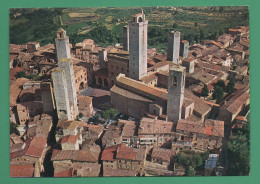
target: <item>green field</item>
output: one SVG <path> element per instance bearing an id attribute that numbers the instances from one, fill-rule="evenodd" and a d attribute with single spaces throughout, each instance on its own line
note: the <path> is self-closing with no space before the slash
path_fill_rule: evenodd
<path id="1" fill-rule="evenodd" d="M 133 14 L 139 13 L 142 9 L 138 8 L 52 8 L 48 8 L 38 9 L 10 9 L 10 43 L 19 44 L 24 44 L 30 41 L 38 41 L 43 45 L 49 43 L 54 43 L 54 39 L 56 35 L 56 31 L 61 27 L 65 29 L 70 37 L 70 42 L 74 44 L 87 38 L 91 38 L 99 45 L 105 46 L 122 42 L 122 27 L 127 24 Z M 201 42 L 206 39 L 214 39 L 221 34 L 228 31 L 229 28 L 234 28 L 238 26 L 249 26 L 249 20 L 248 7 L 148 7 L 143 9 L 147 20 L 149 20 L 148 33 L 148 48 L 156 47 L 159 51 L 167 49 L 167 42 L 168 32 L 172 30 L 180 31 L 182 39 L 187 39 L 190 43 Z"/>

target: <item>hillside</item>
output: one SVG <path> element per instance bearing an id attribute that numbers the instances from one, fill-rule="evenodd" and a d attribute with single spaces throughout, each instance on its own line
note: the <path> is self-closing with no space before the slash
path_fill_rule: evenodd
<path id="1" fill-rule="evenodd" d="M 70 42 L 74 44 L 88 38 L 93 39 L 97 44 L 106 46 L 112 44 L 121 43 L 122 38 L 122 27 L 126 26 L 132 15 L 141 12 L 140 8 L 60 8 L 14 9 L 10 9 L 10 43 L 19 44 L 24 44 L 30 41 L 38 41 L 43 45 L 49 43 L 53 43 L 56 36 L 56 31 L 61 27 L 65 29 L 70 37 Z M 221 34 L 225 32 L 230 28 L 249 25 L 249 18 L 248 7 L 148 7 L 143 9 L 147 20 L 149 20 L 148 35 L 148 44 L 149 48 L 155 47 L 160 50 L 165 50 L 167 45 L 167 38 L 169 30 L 181 31 L 182 39 L 187 39 L 190 43 L 199 42 L 206 39 L 214 39 Z"/>

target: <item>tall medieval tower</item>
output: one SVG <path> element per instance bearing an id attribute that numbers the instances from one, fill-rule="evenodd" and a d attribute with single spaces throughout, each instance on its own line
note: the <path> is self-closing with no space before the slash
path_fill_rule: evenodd
<path id="1" fill-rule="evenodd" d="M 73 120 L 71 111 L 70 104 L 68 98 L 67 84 L 65 78 L 65 71 L 62 69 L 57 69 L 53 71 L 52 72 L 52 79 L 54 88 L 54 92 L 56 105 L 58 117 L 58 119 L 63 120 L 61 119 Z"/>
<path id="2" fill-rule="evenodd" d="M 174 65 L 170 68 L 169 72 L 168 87 L 168 93 L 167 112 L 167 116 L 169 121 L 177 122 L 177 121 L 181 119 L 181 113 L 184 96 L 185 82 L 186 68 L 179 65 Z"/>
<path id="3" fill-rule="evenodd" d="M 57 38 L 55 38 L 55 43 L 56 51 L 57 61 L 58 61 L 62 58 L 68 58 L 72 57 L 70 55 L 70 47 L 69 38 L 66 34 L 66 31 L 61 28 L 56 32 L 57 34 Z"/>
<path id="4" fill-rule="evenodd" d="M 179 60 L 180 46 L 180 32 L 176 31 L 171 31 L 168 36 L 168 45 L 167 56 L 167 60 L 171 61 L 176 64 L 179 64 Z"/>
<path id="5" fill-rule="evenodd" d="M 57 109 L 58 117 L 60 119 L 66 119 L 71 120 L 75 119 L 78 114 L 77 97 L 76 90 L 74 73 L 72 60 L 70 56 L 70 52 L 69 39 L 67 35 L 66 37 L 66 31 L 60 28 L 57 32 L 57 38 L 55 38 L 56 46 L 56 51 L 58 62 L 58 69 L 53 72 L 52 73 L 52 77 L 54 89 L 55 100 Z"/>
<path id="6" fill-rule="evenodd" d="M 73 109 L 73 115 L 75 118 L 77 114 L 78 115 L 77 97 L 76 91 L 75 80 L 73 66 L 72 60 L 70 59 L 63 58 L 58 61 L 58 66 L 59 68 L 64 70 L 65 74 L 65 78 L 67 85 L 68 96 L 69 102 Z"/>
<path id="7" fill-rule="evenodd" d="M 123 50 L 128 51 L 129 51 L 129 30 L 128 26 L 124 26 L 123 29 Z"/>
<path id="8" fill-rule="evenodd" d="M 132 18 L 129 22 L 128 24 L 129 32 L 129 77 L 136 80 L 140 80 L 143 77 L 147 75 L 147 34 L 148 22 L 149 21 L 145 20 L 145 16 L 142 11 L 142 13 L 137 14 L 132 16 Z"/>

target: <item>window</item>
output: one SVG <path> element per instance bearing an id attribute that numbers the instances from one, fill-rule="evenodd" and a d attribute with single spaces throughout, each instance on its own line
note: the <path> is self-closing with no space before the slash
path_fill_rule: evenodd
<path id="1" fill-rule="evenodd" d="M 177 76 L 175 76 L 177 75 L 173 76 L 172 86 L 175 87 L 177 86 Z"/>

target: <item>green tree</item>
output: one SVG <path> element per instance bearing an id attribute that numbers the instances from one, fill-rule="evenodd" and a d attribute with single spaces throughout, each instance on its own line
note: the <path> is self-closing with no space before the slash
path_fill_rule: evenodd
<path id="1" fill-rule="evenodd" d="M 215 99 L 216 99 L 216 103 L 220 103 L 224 95 L 224 92 L 222 87 L 217 86 L 214 88 L 214 92 L 212 96 L 214 100 Z"/>
<path id="2" fill-rule="evenodd" d="M 204 84 L 204 87 L 202 89 L 201 96 L 206 97 L 208 96 L 209 91 L 207 85 Z"/>
<path id="3" fill-rule="evenodd" d="M 102 116 L 104 117 L 102 118 L 109 119 L 113 119 L 116 115 L 117 113 L 118 115 L 118 111 L 116 109 L 112 108 L 110 109 L 109 109 L 103 112 Z"/>
<path id="4" fill-rule="evenodd" d="M 228 86 L 227 84 L 226 92 L 228 93 L 232 93 L 234 90 L 235 82 L 234 78 L 231 78 L 229 81 Z"/>
<path id="5" fill-rule="evenodd" d="M 171 27 L 176 28 L 178 27 L 178 24 L 177 23 L 173 23 L 173 26 Z"/>
<path id="6" fill-rule="evenodd" d="M 249 126 L 249 122 L 241 128 L 235 127 L 232 131 L 230 138 L 227 144 L 227 161 L 228 165 L 227 174 L 228 175 L 236 176 L 249 175 L 250 165 L 250 145 Z"/>
<path id="7" fill-rule="evenodd" d="M 220 6 L 222 7 L 219 7 L 219 13 L 223 13 L 224 11 L 224 7 Z"/>
<path id="8" fill-rule="evenodd" d="M 16 131 L 17 124 L 16 124 L 12 122 L 10 124 L 10 134 L 17 132 Z"/>
<path id="9" fill-rule="evenodd" d="M 186 171 L 186 176 L 196 176 L 196 172 L 194 168 L 191 166 L 190 165 Z"/>
<path id="10" fill-rule="evenodd" d="M 226 86 L 224 80 L 218 80 L 216 84 L 216 86 L 217 86 L 221 87 L 225 92 Z"/>

